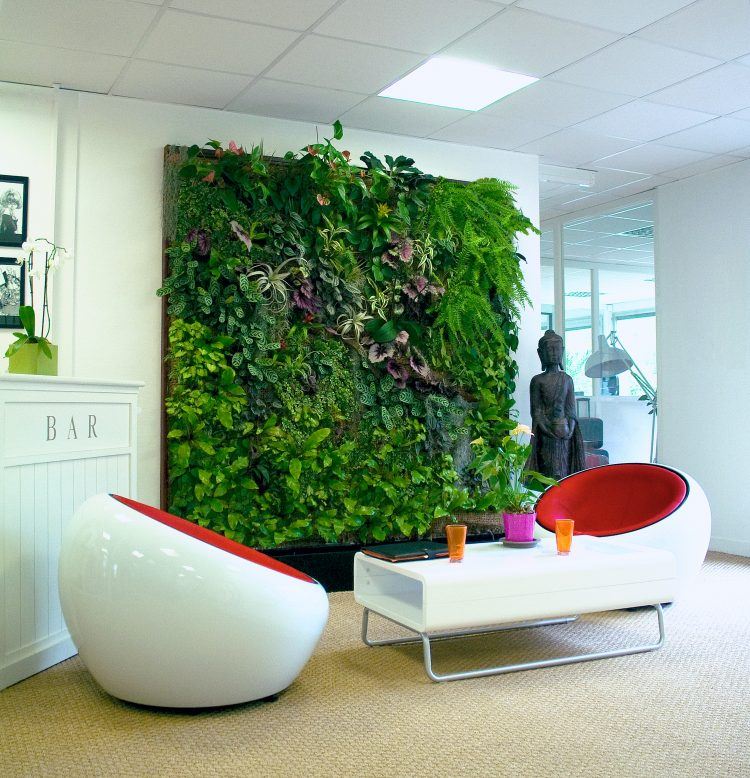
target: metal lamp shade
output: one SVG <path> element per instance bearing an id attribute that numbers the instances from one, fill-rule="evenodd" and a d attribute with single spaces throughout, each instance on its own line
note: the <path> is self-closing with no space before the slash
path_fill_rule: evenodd
<path id="1" fill-rule="evenodd" d="M 585 364 L 585 376 L 592 378 L 608 378 L 622 373 L 630 369 L 634 364 L 632 359 L 626 351 L 609 344 L 604 335 L 598 335 L 599 347 L 587 360 Z"/>

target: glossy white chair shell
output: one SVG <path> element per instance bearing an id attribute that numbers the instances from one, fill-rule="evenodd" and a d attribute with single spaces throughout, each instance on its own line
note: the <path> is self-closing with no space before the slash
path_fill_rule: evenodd
<path id="1" fill-rule="evenodd" d="M 634 489 L 649 490 L 649 469 L 657 467 L 671 471 L 683 479 L 687 487 L 683 500 L 670 514 L 652 523 L 629 532 L 605 535 L 610 541 L 619 541 L 667 550 L 673 553 L 676 561 L 678 582 L 678 597 L 693 580 L 700 570 L 709 546 L 711 530 L 711 515 L 710 506 L 704 491 L 694 478 L 684 472 L 661 465 L 635 463 L 632 467 L 638 467 L 643 477 L 632 484 Z M 620 465 L 607 465 L 570 476 L 562 482 L 587 474 L 589 478 L 594 477 L 606 470 L 621 467 Z M 536 531 L 538 538 L 555 534 L 537 522 Z M 580 532 L 586 535 L 586 526 L 580 526 Z M 569 517 L 575 519 L 572 511 Z"/>
<path id="2" fill-rule="evenodd" d="M 328 618 L 328 599 L 322 587 L 311 578 L 268 557 L 193 524 L 184 531 L 147 515 L 160 512 L 104 494 L 90 498 L 78 509 L 63 535 L 59 571 L 63 613 L 73 640 L 92 675 L 107 692 L 123 700 L 153 706 L 187 708 L 229 705 L 267 697 L 282 691 L 294 681 L 314 651 Z M 186 532 L 201 532 L 208 542 Z M 237 554 L 247 552 L 251 560 Z"/>

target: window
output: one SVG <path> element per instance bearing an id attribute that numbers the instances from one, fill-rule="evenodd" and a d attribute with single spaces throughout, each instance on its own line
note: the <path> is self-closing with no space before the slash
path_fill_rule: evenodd
<path id="1" fill-rule="evenodd" d="M 552 231 L 544 231 L 541 236 L 541 329 L 542 333 L 549 329 L 554 329 L 554 313 L 555 297 L 554 274 L 554 251 L 552 235 Z"/>
<path id="2" fill-rule="evenodd" d="M 573 379 L 576 393 L 580 395 L 590 395 L 592 391 L 592 380 L 585 375 L 585 365 L 592 352 L 591 282 L 590 270 L 566 266 L 564 271 L 565 291 L 565 369 Z"/>
<path id="3" fill-rule="evenodd" d="M 651 435 L 654 417 L 649 414 L 650 406 L 639 399 L 646 393 L 644 386 L 656 388 L 656 316 L 653 236 L 654 232 L 653 202 L 636 201 L 606 210 L 557 219 L 544 225 L 542 237 L 542 329 L 550 320 L 556 321 L 565 338 L 565 369 L 573 378 L 577 396 L 589 399 L 591 416 L 602 419 L 604 430 L 604 449 L 610 462 L 647 461 L 653 458 Z M 602 365 L 602 341 L 607 348 L 616 347 L 622 359 Z M 555 299 L 563 301 L 563 311 L 555 311 Z M 603 371 L 602 377 L 586 375 L 587 363 L 590 374 Z M 561 257 L 555 255 L 555 245 L 561 246 Z"/>

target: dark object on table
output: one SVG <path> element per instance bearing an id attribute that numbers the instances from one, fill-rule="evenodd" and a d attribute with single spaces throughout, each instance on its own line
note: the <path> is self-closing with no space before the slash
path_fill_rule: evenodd
<path id="1" fill-rule="evenodd" d="M 431 541 L 417 541 L 412 543 L 385 544 L 363 548 L 362 553 L 372 557 L 392 562 L 414 561 L 448 557 L 448 545 Z"/>
<path id="2" fill-rule="evenodd" d="M 603 421 L 595 417 L 579 418 L 579 424 L 584 444 L 586 469 L 603 465 L 609 464 L 609 458 L 608 451 L 602 448 L 603 444 Z"/>
<path id="3" fill-rule="evenodd" d="M 562 370 L 563 339 L 552 330 L 548 330 L 539 341 L 538 350 L 543 372 L 533 377 L 530 386 L 532 426 L 532 451 L 526 466 L 530 469 L 559 480 L 573 473 L 585 469 L 585 454 L 583 440 L 577 418 L 573 379 Z"/>

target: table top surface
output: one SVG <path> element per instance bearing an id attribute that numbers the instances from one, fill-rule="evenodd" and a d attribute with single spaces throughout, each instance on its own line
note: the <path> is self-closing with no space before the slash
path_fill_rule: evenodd
<path id="1" fill-rule="evenodd" d="M 429 582 L 460 581 L 468 583 L 480 579 L 489 580 L 535 576 L 564 576 L 575 573 L 613 570 L 637 566 L 672 567 L 673 555 L 667 551 L 616 540 L 585 536 L 574 536 L 570 555 L 558 555 L 554 537 L 542 539 L 536 547 L 526 549 L 507 547 L 497 541 L 466 545 L 464 560 L 460 563 L 451 563 L 448 558 L 397 563 L 381 560 L 358 553 L 358 558 L 387 572 Z"/>

